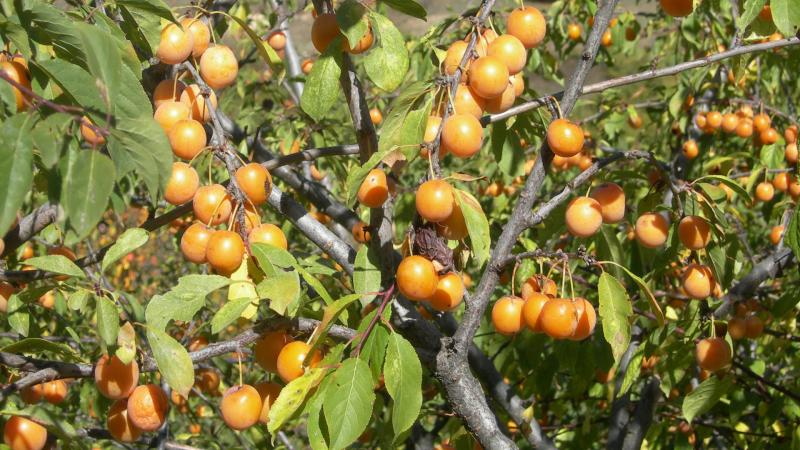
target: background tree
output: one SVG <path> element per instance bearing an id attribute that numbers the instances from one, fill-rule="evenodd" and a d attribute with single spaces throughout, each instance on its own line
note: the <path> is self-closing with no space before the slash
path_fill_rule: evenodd
<path id="1" fill-rule="evenodd" d="M 53 4 L 34 0 L 0 3 L 0 129 L 0 306 L 5 318 L 0 344 L 5 445 L 14 450 L 53 448 L 488 448 L 706 448 L 796 448 L 800 447 L 797 325 L 799 237 L 796 110 L 800 4 L 791 0 L 617 2 L 560 1 L 538 6 L 488 0 L 435 17 L 414 0 L 294 2 L 209 1 L 171 7 L 159 0 Z"/>

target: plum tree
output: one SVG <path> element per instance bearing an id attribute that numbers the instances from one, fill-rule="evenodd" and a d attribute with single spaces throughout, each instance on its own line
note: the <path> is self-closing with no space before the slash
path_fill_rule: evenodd
<path id="1" fill-rule="evenodd" d="M 613 1 L 479 2 L 358 1 L 58 2 L 5 2 L 0 14 L 0 364 L 3 370 L 0 417 L 10 449 L 80 448 L 395 448 L 490 449 L 539 448 L 791 448 L 797 435 L 796 326 L 800 240 L 797 109 L 800 3 L 787 0 L 617 2 Z"/>

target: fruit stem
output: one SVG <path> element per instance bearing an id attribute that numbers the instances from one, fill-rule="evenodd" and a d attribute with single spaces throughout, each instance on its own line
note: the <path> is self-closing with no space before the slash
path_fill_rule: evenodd
<path id="1" fill-rule="evenodd" d="M 351 354 L 351 357 L 355 358 L 359 355 L 364 344 L 375 327 L 377 322 L 381 317 L 385 308 L 393 296 L 396 284 L 393 282 L 389 288 L 384 293 L 381 303 L 360 339 L 356 347 Z"/>
<path id="2" fill-rule="evenodd" d="M 241 353 L 239 348 L 237 344 L 237 346 L 236 351 L 237 355 L 239 374 L 239 385 L 242 386 L 243 384 L 243 370 L 241 358 Z"/>
<path id="3" fill-rule="evenodd" d="M 519 260 L 516 260 L 514 266 L 512 270 L 511 285 L 511 291 L 512 297 L 516 296 L 515 294 L 516 276 L 516 272 L 519 265 Z"/>

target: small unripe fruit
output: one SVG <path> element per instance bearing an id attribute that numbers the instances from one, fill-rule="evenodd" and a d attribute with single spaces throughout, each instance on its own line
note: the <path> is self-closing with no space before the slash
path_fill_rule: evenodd
<path id="1" fill-rule="evenodd" d="M 249 163 L 237 169 L 235 176 L 237 183 L 249 200 L 256 206 L 266 203 L 272 190 L 272 177 L 267 169 L 257 163 Z"/>
<path id="2" fill-rule="evenodd" d="M 542 332 L 541 321 L 541 312 L 544 305 L 551 298 L 544 294 L 537 292 L 532 292 L 525 301 L 522 311 L 524 321 L 528 328 L 529 329 L 534 332 Z"/>
<path id="3" fill-rule="evenodd" d="M 47 431 L 45 427 L 31 420 L 21 416 L 11 416 L 6 422 L 4 429 L 4 443 L 9 446 L 11 450 L 43 450 L 47 441 Z"/>
<path id="4" fill-rule="evenodd" d="M 784 225 L 773 226 L 770 233 L 770 240 L 773 245 L 778 245 L 783 237 L 784 229 Z"/>
<path id="5" fill-rule="evenodd" d="M 432 262 L 422 256 L 416 255 L 406 257 L 402 260 L 398 267 L 396 275 L 397 285 L 401 293 L 410 300 L 420 301 L 429 299 L 436 291 L 438 284 L 438 276 L 435 268 Z"/>
<path id="6" fill-rule="evenodd" d="M 440 276 L 438 282 L 437 287 L 433 295 L 428 300 L 432 308 L 438 311 L 449 311 L 455 309 L 462 301 L 465 290 L 461 277 L 456 273 L 453 272 Z"/>
<path id="7" fill-rule="evenodd" d="M 99 146 L 105 144 L 106 140 L 104 136 L 91 127 L 90 125 L 94 125 L 91 121 L 87 116 L 83 116 L 80 127 L 80 132 L 83 139 L 88 143 L 94 146 Z"/>
<path id="8" fill-rule="evenodd" d="M 228 86 L 234 82 L 238 73 L 238 62 L 233 52 L 229 47 L 222 45 L 216 45 L 207 49 L 203 54 L 200 60 L 200 75 L 209 87 L 213 89 L 220 89 Z"/>
<path id="9" fill-rule="evenodd" d="M 662 246 L 666 242 L 669 232 L 669 223 L 660 213 L 650 212 L 641 215 L 636 221 L 635 230 L 636 237 L 639 243 L 645 247 L 650 248 L 656 248 Z"/>
<path id="10" fill-rule="evenodd" d="M 582 297 L 578 297 L 574 299 L 577 318 L 577 325 L 573 333 L 568 339 L 578 341 L 588 338 L 593 333 L 596 323 L 596 311 L 592 304 Z"/>
<path id="11" fill-rule="evenodd" d="M 485 99 L 490 99 L 501 95 L 505 90 L 509 83 L 510 73 L 504 61 L 497 57 L 487 55 L 476 60 L 470 65 L 469 72 L 469 86 L 481 97 Z"/>
<path id="12" fill-rule="evenodd" d="M 382 169 L 376 168 L 369 172 L 359 188 L 357 195 L 358 201 L 363 205 L 369 208 L 377 208 L 382 206 L 388 198 L 389 194 L 388 184 L 386 174 Z"/>
<path id="13" fill-rule="evenodd" d="M 220 404 L 220 412 L 225 423 L 231 428 L 238 431 L 246 429 L 257 423 L 260 417 L 262 406 L 261 397 L 256 389 L 249 385 L 241 385 L 232 387 L 226 391 Z"/>
<path id="14" fill-rule="evenodd" d="M 774 196 L 774 188 L 771 183 L 767 182 L 762 182 L 757 185 L 755 192 L 755 196 L 757 200 L 764 202 L 768 202 L 772 200 Z"/>
<path id="15" fill-rule="evenodd" d="M 745 320 L 745 336 L 750 339 L 756 339 L 762 335 L 764 328 L 764 323 L 758 316 L 754 315 L 749 315 Z"/>
<path id="16" fill-rule="evenodd" d="M 181 251 L 186 259 L 191 262 L 198 264 L 202 264 L 206 262 L 206 253 L 209 240 L 213 231 L 209 229 L 203 223 L 197 222 L 188 227 L 182 235 L 180 245 Z"/>
<path id="17" fill-rule="evenodd" d="M 589 237 L 596 233 L 599 229 L 603 222 L 601 206 L 595 199 L 588 197 L 577 197 L 571 201 L 566 210 L 565 215 L 565 222 L 568 230 L 573 236 L 580 237 Z"/>
<path id="18" fill-rule="evenodd" d="M 497 332 L 504 335 L 511 335 L 520 331 L 525 324 L 522 314 L 523 306 L 525 302 L 519 297 L 505 296 L 496 301 L 492 310 L 492 324 Z"/>
<path id="19" fill-rule="evenodd" d="M 454 202 L 454 193 L 450 184 L 443 180 L 437 179 L 424 182 L 420 185 L 416 193 L 415 199 L 417 211 L 422 218 L 430 222 L 440 222 L 446 219 L 452 214 Z"/>
<path id="20" fill-rule="evenodd" d="M 127 413 L 128 417 L 135 427 L 147 432 L 159 429 L 163 424 L 166 418 L 166 414 L 169 408 L 169 404 L 167 396 L 159 386 L 152 384 L 138 386 L 128 398 L 127 407 Z"/>
<path id="21" fill-rule="evenodd" d="M 191 113 L 189 107 L 182 102 L 170 101 L 165 101 L 159 106 L 157 108 L 154 114 L 154 118 L 161 126 L 165 133 L 169 134 L 175 124 L 183 120 L 190 119 Z"/>
<path id="22" fill-rule="evenodd" d="M 478 119 L 473 116 L 464 114 L 456 114 L 449 117 L 444 123 L 441 139 L 441 143 L 442 149 L 460 158 L 467 158 L 480 151 L 482 145 L 483 133 L 482 127 Z"/>
<path id="23" fill-rule="evenodd" d="M 208 262 L 215 270 L 226 274 L 231 273 L 241 266 L 245 250 L 243 241 L 239 234 L 233 231 L 220 230 L 213 233 L 209 239 L 206 254 L 206 258 Z"/>
<path id="24" fill-rule="evenodd" d="M 513 35 L 505 34 L 498 37 L 490 43 L 487 49 L 487 55 L 497 57 L 505 63 L 510 75 L 516 74 L 522 71 L 525 66 L 527 58 L 526 50 L 521 41 Z"/>
<path id="25" fill-rule="evenodd" d="M 311 37 L 312 43 L 318 52 L 323 53 L 335 38 L 341 36 L 339 26 L 335 14 L 327 13 L 318 15 L 314 21 L 311 30 Z"/>
<path id="26" fill-rule="evenodd" d="M 710 268 L 706 266 L 697 264 L 691 264 L 685 269 L 681 279 L 682 286 L 687 295 L 694 299 L 704 299 L 712 295 L 716 284 L 713 274 Z"/>
<path id="27" fill-rule="evenodd" d="M 699 149 L 695 140 L 689 140 L 683 143 L 682 152 L 685 157 L 689 160 L 691 160 L 697 157 L 699 153 Z"/>
<path id="28" fill-rule="evenodd" d="M 679 237 L 684 246 L 691 250 L 698 250 L 706 247 L 710 240 L 710 225 L 704 218 L 697 216 L 686 216 L 679 222 L 678 229 Z"/>
<path id="29" fill-rule="evenodd" d="M 192 53 L 194 46 L 194 38 L 188 29 L 183 29 L 172 22 L 162 29 L 160 42 L 156 52 L 156 56 L 161 62 L 172 65 L 180 63 L 187 59 Z"/>
<path id="30" fill-rule="evenodd" d="M 172 168 L 172 172 L 163 196 L 167 202 L 173 205 L 180 205 L 192 200 L 199 186 L 199 177 L 195 169 L 188 164 L 181 162 L 174 162 Z"/>
<path id="31" fill-rule="evenodd" d="M 604 223 L 616 223 L 620 221 L 624 218 L 625 210 L 625 194 L 623 190 L 618 184 L 608 182 L 599 186 L 592 191 L 591 197 L 599 203 L 601 210 L 602 218 Z"/>
<path id="32" fill-rule="evenodd" d="M 692 13 L 693 9 L 693 0 L 660 0 L 660 4 L 664 12 L 669 15 L 673 17 L 683 17 L 687 16 Z"/>
<path id="33" fill-rule="evenodd" d="M 277 363 L 277 371 L 282 380 L 287 383 L 303 375 L 304 371 L 303 364 L 310 350 L 310 346 L 301 341 L 292 341 L 282 348 L 278 356 Z M 315 351 L 307 367 L 313 368 L 322 360 L 322 356 L 319 351 Z"/>
<path id="34" fill-rule="evenodd" d="M 555 298 L 546 302 L 542 308 L 539 318 L 539 322 L 543 331 L 552 338 L 557 339 L 564 339 L 573 335 L 578 325 L 577 312 L 574 302 L 569 299 Z"/>
<path id="35" fill-rule="evenodd" d="M 191 118 L 202 123 L 207 123 L 211 118 L 211 109 L 216 108 L 218 104 L 216 94 L 212 91 L 209 92 L 207 97 L 203 94 L 201 88 L 196 84 L 191 84 L 184 89 L 180 96 L 180 102 L 187 106 L 190 112 Z"/>
<path id="36" fill-rule="evenodd" d="M 728 321 L 727 331 L 730 336 L 732 340 L 739 340 L 746 336 L 746 320 L 735 316 Z"/>
<path id="37" fill-rule="evenodd" d="M 518 38 L 527 49 L 533 48 L 537 46 L 543 41 L 546 34 L 546 22 L 544 17 L 540 11 L 536 8 L 531 6 L 521 8 L 517 8 L 510 13 L 507 19 L 507 32 L 512 35 Z"/>
<path id="38" fill-rule="evenodd" d="M 198 189 L 193 199 L 193 209 L 195 217 L 201 222 L 205 224 L 218 225 L 225 222 L 229 218 L 232 211 L 232 199 L 223 186 L 218 184 L 203 186 Z"/>
<path id="39" fill-rule="evenodd" d="M 707 338 L 698 342 L 696 346 L 696 359 L 700 368 L 713 372 L 720 370 L 730 364 L 732 356 L 732 350 L 726 341 L 721 338 Z"/>
<path id="40" fill-rule="evenodd" d="M 584 133 L 580 126 L 571 122 L 566 119 L 561 118 L 552 121 L 548 127 L 547 134 L 547 141 L 550 148 L 554 154 L 564 157 L 570 157 L 578 154 L 582 151 L 584 143 Z"/>

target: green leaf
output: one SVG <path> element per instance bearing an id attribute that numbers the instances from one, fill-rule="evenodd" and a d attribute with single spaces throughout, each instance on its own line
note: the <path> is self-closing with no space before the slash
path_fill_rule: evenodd
<path id="1" fill-rule="evenodd" d="M 632 386 L 639 377 L 641 372 L 641 365 L 645 352 L 645 344 L 640 344 L 632 355 L 625 372 L 619 391 L 614 395 L 617 397 L 624 395 Z"/>
<path id="2" fill-rule="evenodd" d="M 62 255 L 49 255 L 47 256 L 34 257 L 24 261 L 29 265 L 41 270 L 67 275 L 79 278 L 85 278 L 84 272 L 70 259 Z"/>
<path id="3" fill-rule="evenodd" d="M 115 303 L 104 296 L 96 296 L 96 306 L 97 328 L 98 333 L 104 343 L 108 346 L 114 345 L 117 339 L 117 335 L 119 331 L 119 312 Z"/>
<path id="4" fill-rule="evenodd" d="M 320 421 L 323 403 L 324 398 L 330 385 L 331 378 L 327 377 L 321 384 L 307 404 L 305 410 L 308 416 L 307 427 L 308 440 L 312 450 L 327 450 L 326 436 L 322 429 Z"/>
<path id="5" fill-rule="evenodd" d="M 211 331 L 214 335 L 225 329 L 225 327 L 239 318 L 244 310 L 252 303 L 252 300 L 248 298 L 241 298 L 239 299 L 231 300 L 224 304 L 214 316 L 211 321 Z"/>
<path id="6" fill-rule="evenodd" d="M 366 362 L 357 358 L 351 358 L 342 363 L 332 375 L 332 384 L 328 391 L 323 404 L 323 411 L 330 437 L 330 449 L 337 450 L 345 448 L 354 442 L 362 434 L 369 422 L 375 397 L 370 370 Z"/>
<path id="7" fill-rule="evenodd" d="M 773 21 L 778 30 L 785 36 L 794 36 L 800 27 L 800 4 L 795 0 L 771 0 L 770 3 L 772 13 Z"/>
<path id="8" fill-rule="evenodd" d="M 269 244 L 261 243 L 256 243 L 252 245 L 253 255 L 262 267 L 265 265 L 274 266 L 285 269 L 292 268 L 299 265 L 293 255 L 287 251 Z"/>
<path id="9" fill-rule="evenodd" d="M 384 152 L 399 146 L 409 146 L 421 144 L 424 134 L 425 128 L 432 103 L 431 99 L 424 101 L 432 88 L 431 82 L 419 81 L 405 87 L 390 109 L 380 129 L 379 144 L 379 152 Z M 424 115 L 425 122 L 420 125 L 419 115 Z M 424 114 L 417 111 L 424 110 Z M 406 147 L 400 148 L 406 151 Z M 413 116 L 412 111 L 416 112 Z"/>
<path id="10" fill-rule="evenodd" d="M 767 0 L 745 0 L 743 7 L 743 11 L 736 21 L 736 26 L 739 30 L 743 30 L 757 17 L 759 13 L 767 3 Z"/>
<path id="11" fill-rule="evenodd" d="M 271 46 L 265 44 L 258 34 L 253 31 L 246 21 L 241 18 L 234 15 L 225 14 L 225 16 L 233 20 L 244 30 L 255 46 L 262 60 L 269 65 L 272 70 L 282 78 L 283 74 L 283 63 L 280 57 Z"/>
<path id="12" fill-rule="evenodd" d="M 326 304 L 329 304 L 334 301 L 330 294 L 324 286 L 312 273 L 308 271 L 303 267 L 298 264 L 294 267 L 300 275 L 307 284 L 323 299 Z"/>
<path id="13" fill-rule="evenodd" d="M 62 360 L 76 361 L 80 359 L 78 354 L 72 348 L 67 345 L 54 342 L 39 338 L 27 338 L 15 342 L 4 347 L 0 351 L 17 354 L 37 354 L 48 353 L 58 355 Z"/>
<path id="14" fill-rule="evenodd" d="M 64 142 L 57 137 L 68 135 L 68 129 L 73 123 L 72 118 L 66 114 L 53 114 L 42 120 L 38 121 L 31 132 L 31 138 L 35 148 L 38 152 L 39 158 L 44 166 L 49 169 L 56 165 L 60 159 L 61 153 L 64 148 Z"/>
<path id="15" fill-rule="evenodd" d="M 95 227 L 105 211 L 114 186 L 115 176 L 115 166 L 109 157 L 97 151 L 89 150 L 79 150 L 72 153 L 62 161 L 61 171 L 63 180 L 60 202 L 64 209 L 68 224 L 75 232 L 81 238 L 89 234 Z"/>
<path id="16" fill-rule="evenodd" d="M 715 374 L 704 381 L 684 398 L 682 406 L 682 413 L 688 422 L 692 422 L 694 418 L 708 411 L 725 395 L 732 385 L 733 381 L 733 377 L 727 376 L 724 380 L 720 380 Z"/>
<path id="17" fill-rule="evenodd" d="M 721 188 L 719 186 L 707 183 L 695 183 L 695 185 L 703 190 L 713 202 L 718 203 L 726 200 L 727 196 L 726 192 Z"/>
<path id="18" fill-rule="evenodd" d="M 31 188 L 33 177 L 33 145 L 30 134 L 32 119 L 30 114 L 19 114 L 5 120 L 0 130 L 0 191 L 2 195 L 0 199 L 0 235 L 4 235 L 15 219 L 18 212 Z"/>
<path id="19" fill-rule="evenodd" d="M 161 0 L 116 0 L 115 3 L 119 6 L 124 6 L 132 10 L 136 10 L 161 17 L 172 22 L 177 23 L 168 5 Z"/>
<path id="20" fill-rule="evenodd" d="M 656 319 L 660 326 L 664 326 L 665 322 L 663 311 L 661 309 L 652 292 L 644 280 L 624 266 L 619 264 L 613 264 L 623 270 L 638 286 L 643 295 L 649 302 L 651 310 L 656 317 Z"/>
<path id="21" fill-rule="evenodd" d="M 177 341 L 162 331 L 148 326 L 146 334 L 153 356 L 164 379 L 171 388 L 175 390 L 185 398 L 188 398 L 188 395 L 194 383 L 194 372 L 193 363 L 186 349 Z"/>
<path id="22" fill-rule="evenodd" d="M 339 95 L 339 78 L 341 74 L 342 55 L 341 50 L 341 38 L 335 38 L 325 51 L 314 64 L 307 78 L 301 100 L 301 108 L 317 123 L 334 105 Z"/>
<path id="23" fill-rule="evenodd" d="M 747 190 L 733 180 L 725 176 L 719 175 L 706 175 L 695 180 L 695 183 L 708 179 L 715 180 L 728 186 L 747 203 L 752 203 L 752 199 L 749 194 Z"/>
<path id="24" fill-rule="evenodd" d="M 631 333 L 631 325 L 628 318 L 633 314 L 631 302 L 623 285 L 609 273 L 603 272 L 600 276 L 598 285 L 599 303 L 599 312 L 602 323 L 604 337 L 611 347 L 614 360 L 618 363 L 630 343 Z"/>
<path id="25" fill-rule="evenodd" d="M 354 0 L 345 0 L 336 9 L 336 18 L 342 33 L 346 37 L 350 47 L 352 48 L 356 46 L 360 39 L 366 35 L 369 30 L 369 25 L 365 17 L 366 9 L 362 4 Z"/>
<path id="26" fill-rule="evenodd" d="M 146 230 L 139 228 L 133 228 L 127 230 L 120 235 L 112 246 L 108 250 L 103 258 L 101 266 L 103 271 L 107 270 L 111 265 L 120 259 L 143 245 L 148 241 L 149 235 Z"/>
<path id="27" fill-rule="evenodd" d="M 123 364 L 129 364 L 134 358 L 136 354 L 136 335 L 133 326 L 130 322 L 125 322 L 119 329 L 117 336 L 117 349 L 115 354 Z"/>
<path id="28" fill-rule="evenodd" d="M 793 252 L 796 258 L 800 259 L 800 214 L 797 209 L 795 209 L 784 233 L 783 241 Z"/>
<path id="29" fill-rule="evenodd" d="M 503 173 L 511 177 L 515 177 L 523 174 L 526 156 L 515 133 L 509 131 L 506 127 L 505 122 L 500 122 L 493 125 L 491 130 L 490 141 L 491 147 L 495 160 L 498 161 L 498 166 Z"/>
<path id="30" fill-rule="evenodd" d="M 161 331 L 165 329 L 170 320 L 190 321 L 196 312 L 204 306 L 206 295 L 231 283 L 230 279 L 217 275 L 205 275 L 193 274 L 179 278 L 177 286 L 163 295 L 156 295 L 149 302 L 145 311 L 146 322 L 151 328 Z"/>
<path id="31" fill-rule="evenodd" d="M 328 373 L 328 369 L 318 368 L 310 368 L 306 373 L 287 384 L 281 391 L 278 397 L 271 407 L 269 413 L 268 430 L 273 436 L 288 421 L 292 418 L 302 405 L 311 391 L 318 385 L 324 376 Z"/>
<path id="32" fill-rule="evenodd" d="M 398 11 L 410 16 L 427 21 L 427 12 L 422 5 L 413 0 L 382 0 L 383 3 Z"/>
<path id="33" fill-rule="evenodd" d="M 363 307 L 373 298 L 375 293 L 381 291 L 381 272 L 379 268 L 379 261 L 375 252 L 371 246 L 362 245 L 359 249 L 356 255 L 354 266 L 353 281 L 353 288 L 354 292 L 361 294 L 361 302 Z"/>
<path id="34" fill-rule="evenodd" d="M 108 99 L 105 110 L 113 114 L 116 105 L 113 101 L 118 97 L 118 93 L 122 88 L 120 76 L 122 62 L 121 55 L 115 44 L 115 39 L 102 31 L 99 27 L 79 22 L 75 24 L 80 38 L 90 73 L 95 77 L 93 84 L 107 94 L 103 97 Z"/>
<path id="35" fill-rule="evenodd" d="M 52 59 L 34 63 L 47 74 L 49 78 L 55 82 L 74 102 L 87 110 L 93 118 L 99 117 L 105 109 L 104 103 L 90 73 L 78 65 L 71 64 L 63 60 Z"/>
<path id="36" fill-rule="evenodd" d="M 270 300 L 270 308 L 280 315 L 293 315 L 299 305 L 301 289 L 298 273 L 295 270 L 290 272 L 279 272 L 275 275 L 268 278 L 259 283 L 256 289 L 260 299 L 266 298 Z"/>
<path id="37" fill-rule="evenodd" d="M 323 342 L 331 326 L 339 315 L 352 303 L 359 299 L 359 294 L 351 294 L 343 297 L 331 303 L 331 304 L 324 308 L 322 320 L 315 331 L 311 343 L 311 348 L 308 352 L 309 354 L 313 354 L 317 347 L 319 342 Z"/>
<path id="38" fill-rule="evenodd" d="M 88 300 L 92 294 L 92 292 L 86 289 L 78 289 L 72 293 L 68 296 L 67 301 L 68 307 L 72 310 L 83 310 L 88 302 Z"/>
<path id="39" fill-rule="evenodd" d="M 461 209 L 468 230 L 472 252 L 475 256 L 476 262 L 479 267 L 483 265 L 488 259 L 490 255 L 491 241 L 490 230 L 488 220 L 477 199 L 469 193 L 458 189 L 454 189 L 456 201 Z"/>
<path id="40" fill-rule="evenodd" d="M 783 167 L 784 163 L 784 149 L 775 144 L 763 145 L 760 150 L 760 159 L 763 165 L 770 169 L 777 169 Z"/>
<path id="41" fill-rule="evenodd" d="M 397 88 L 404 79 L 409 67 L 409 55 L 402 35 L 388 18 L 374 11 L 370 13 L 370 18 L 377 42 L 364 58 L 364 66 L 369 77 L 379 88 L 385 91 L 392 91 Z"/>
<path id="42" fill-rule="evenodd" d="M 22 302 L 18 295 L 14 294 L 8 299 L 7 306 L 7 320 L 10 328 L 17 333 L 24 337 L 28 336 L 30 329 L 30 317 L 28 305 L 26 303 Z"/>
<path id="43" fill-rule="evenodd" d="M 384 365 L 384 376 L 386 389 L 393 400 L 392 411 L 392 424 L 395 436 L 399 436 L 413 425 L 419 416 L 422 400 L 421 384 L 422 380 L 422 368 L 414 348 L 407 340 L 397 333 L 391 333 L 388 340 Z"/>
<path id="44" fill-rule="evenodd" d="M 25 6 L 31 8 L 20 12 L 20 23 L 25 27 L 32 39 L 41 44 L 52 46 L 57 56 L 73 63 L 85 65 L 85 56 L 80 38 L 76 32 L 76 23 L 68 18 L 64 12 L 46 2 L 28 2 Z"/>

